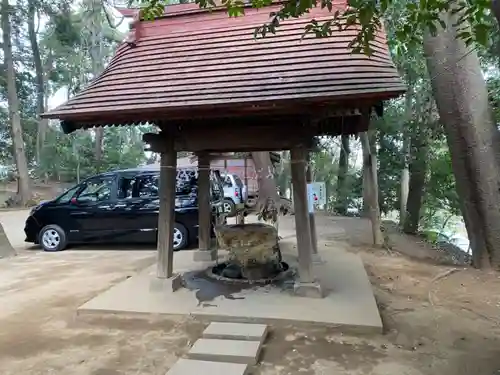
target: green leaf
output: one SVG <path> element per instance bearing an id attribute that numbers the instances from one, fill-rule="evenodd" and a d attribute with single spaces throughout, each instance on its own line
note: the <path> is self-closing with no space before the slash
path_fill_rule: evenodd
<path id="1" fill-rule="evenodd" d="M 488 25 L 482 24 L 475 24 L 473 28 L 474 37 L 477 42 L 483 46 L 488 46 L 490 28 Z"/>
<path id="2" fill-rule="evenodd" d="M 359 20 L 362 26 L 366 26 L 370 25 L 373 19 L 374 13 L 374 9 L 370 7 L 364 7 L 366 8 L 361 8 L 359 11 Z"/>

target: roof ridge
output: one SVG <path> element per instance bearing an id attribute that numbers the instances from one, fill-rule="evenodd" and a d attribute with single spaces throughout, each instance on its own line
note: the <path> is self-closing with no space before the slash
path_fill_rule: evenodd
<path id="1" fill-rule="evenodd" d="M 151 27 L 151 22 L 158 22 L 169 18 L 173 19 L 177 17 L 201 15 L 215 12 L 219 13 L 228 10 L 226 6 L 222 4 L 222 0 L 215 0 L 215 4 L 221 4 L 214 7 L 208 8 L 200 8 L 197 3 L 179 4 L 167 5 L 163 14 L 157 17 L 153 20 L 147 20 L 141 19 L 141 8 L 125 8 L 121 9 L 117 8 L 125 17 L 133 17 L 133 21 L 129 24 L 129 32 L 125 40 L 128 45 L 135 46 L 138 41 L 147 33 L 146 28 Z M 246 3 L 242 7 L 251 10 L 263 11 L 273 9 L 277 9 L 277 6 L 285 2 L 285 0 L 273 0 L 267 5 L 261 8 L 253 8 L 250 0 L 242 0 Z M 334 9 L 344 10 L 348 6 L 346 0 L 332 0 Z M 286 20 L 289 24 L 306 22 L 300 18 L 291 18 Z M 243 28 L 254 27 L 254 23 L 247 23 Z M 178 8 L 173 12 L 167 12 L 167 9 L 171 9 L 175 7 Z M 323 10 L 323 6 L 315 6 L 314 9 L 319 9 Z M 224 27 L 230 29 L 235 29 L 234 25 L 230 27 Z M 319 18 L 328 18 L 328 16 L 323 15 Z M 238 17 L 230 17 L 228 14 L 228 18 L 237 19 Z M 255 25 L 259 25 L 261 22 L 255 22 Z M 248 17 L 246 15 L 241 17 Z"/>
<path id="2" fill-rule="evenodd" d="M 167 17 L 180 16 L 188 14 L 197 13 L 226 10 L 227 6 L 223 4 L 223 1 L 219 0 L 214 0 L 215 6 L 209 7 L 201 8 L 199 4 L 192 2 L 188 3 L 170 4 L 165 6 L 163 14 L 154 19 L 159 19 Z M 134 7 L 132 8 L 116 7 L 114 8 L 121 13 L 125 17 L 134 17 L 136 13 L 145 7 Z M 262 9 L 284 3 L 286 0 L 273 0 L 267 5 L 261 8 Z M 253 8 L 251 0 L 243 0 L 243 8 Z"/>
<path id="3" fill-rule="evenodd" d="M 157 17 L 155 17 L 153 21 L 157 21 L 161 19 L 178 17 L 211 12 L 219 12 L 227 10 L 227 6 L 223 5 L 223 1 L 219 0 L 214 0 L 216 7 L 211 7 L 201 8 L 198 3 L 173 4 L 165 6 L 163 14 Z M 142 35 L 143 26 L 143 22 L 150 22 L 150 20 L 141 19 L 141 11 L 144 7 L 130 8 L 123 8 L 115 7 L 124 17 L 134 18 L 133 19 L 129 26 L 129 33 L 124 41 L 130 45 L 134 45 L 138 42 Z M 272 7 L 283 3 L 286 0 L 271 0 L 270 4 L 262 8 L 263 9 Z M 243 8 L 252 8 L 251 0 L 243 0 L 244 2 Z"/>

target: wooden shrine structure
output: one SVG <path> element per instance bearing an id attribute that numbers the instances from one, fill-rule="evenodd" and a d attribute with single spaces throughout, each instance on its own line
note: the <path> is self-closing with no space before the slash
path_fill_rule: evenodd
<path id="1" fill-rule="evenodd" d="M 166 6 L 164 15 L 153 21 L 140 21 L 137 10 L 127 10 L 135 15 L 128 38 L 118 48 L 109 65 L 88 87 L 59 107 L 42 115 L 46 118 L 59 119 L 64 132 L 110 125 L 131 126 L 146 122 L 155 123 L 161 130 L 159 134 L 146 134 L 143 139 L 151 145 L 151 149 L 161 154 L 160 200 L 157 277 L 169 285 L 176 285 L 177 278 L 173 273 L 173 235 L 176 156 L 178 151 L 196 152 L 198 156 L 199 178 L 199 248 L 195 259 L 210 260 L 216 256 L 210 248 L 209 153 L 290 150 L 300 279 L 295 288 L 298 295 L 322 296 L 320 284 L 313 273 L 311 250 L 312 246 L 306 192 L 306 164 L 314 136 L 352 134 L 368 130 L 372 108 L 381 106 L 384 101 L 398 96 L 406 90 L 390 57 L 383 30 L 378 32 L 372 46 L 374 52 L 371 57 L 352 53 L 348 45 L 359 31 L 356 27 L 318 39 L 312 34 L 303 35 L 305 26 L 313 19 L 319 22 L 330 19 L 333 14 L 326 9 L 315 8 L 303 17 L 282 22 L 276 34 L 254 39 L 254 29 L 268 21 L 270 12 L 278 10 L 280 5 L 276 4 L 260 10 L 248 8 L 244 17 L 229 18 L 224 7 L 203 10 L 194 3 Z M 345 9 L 347 1 L 339 1 L 332 11 Z"/>

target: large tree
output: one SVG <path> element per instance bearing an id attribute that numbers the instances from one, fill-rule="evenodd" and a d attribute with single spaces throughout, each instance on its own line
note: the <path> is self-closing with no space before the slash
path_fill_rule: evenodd
<path id="1" fill-rule="evenodd" d="M 368 212 L 366 213 L 370 219 L 372 227 L 373 244 L 379 246 L 384 245 L 384 239 L 381 230 L 381 223 L 379 202 L 378 195 L 379 190 L 378 188 L 377 161 L 376 154 L 373 150 L 373 137 L 371 137 L 367 131 L 360 134 L 363 157 L 363 195 Z"/>
<path id="2" fill-rule="evenodd" d="M 441 120 L 445 128 L 455 176 L 458 182 L 457 188 L 462 204 L 462 212 L 473 251 L 473 261 L 476 266 L 484 268 L 492 266 L 498 269 L 500 265 L 500 166 L 498 155 L 498 132 L 492 120 L 486 85 L 476 51 L 467 46 L 459 37 L 457 25 L 461 12 L 456 12 L 443 12 L 441 17 L 447 27 L 434 36 L 426 33 L 424 45 L 427 56 L 427 63 L 430 75 L 435 77 L 432 81 L 433 90 Z"/>
<path id="3" fill-rule="evenodd" d="M 336 209 L 337 212 L 342 215 L 346 215 L 348 208 L 348 183 L 347 178 L 349 166 L 350 146 L 350 140 L 349 135 L 342 135 L 340 145 L 340 154 L 338 168 L 337 188 Z"/>
<path id="4" fill-rule="evenodd" d="M 27 21 L 28 35 L 33 57 L 33 64 L 35 72 L 36 92 L 36 107 L 38 116 L 46 110 L 46 82 L 45 75 L 39 43 L 38 35 L 40 12 L 38 8 L 40 4 L 35 0 L 28 0 Z M 41 164 L 42 150 L 44 146 L 48 124 L 48 120 L 40 117 L 38 119 L 38 127 L 36 143 L 36 158 L 37 164 Z"/>
<path id="5" fill-rule="evenodd" d="M 10 121 L 14 155 L 16 163 L 18 180 L 18 193 L 16 197 L 16 201 L 23 205 L 27 205 L 31 197 L 30 179 L 23 137 L 23 131 L 21 123 L 20 107 L 16 77 L 16 72 L 12 42 L 13 37 L 11 25 L 14 7 L 9 4 L 9 0 L 2 0 L 0 9 L 1 27 L 3 39 L 2 44 L 5 70 L 4 71 L 6 85 L 9 120 Z"/>
<path id="6" fill-rule="evenodd" d="M 257 210 L 264 220 L 269 221 L 276 222 L 281 208 L 281 201 L 279 197 L 276 181 L 274 175 L 274 170 L 269 152 L 252 152 L 251 154 L 256 170 L 258 183 L 259 193 L 258 192 Z"/>

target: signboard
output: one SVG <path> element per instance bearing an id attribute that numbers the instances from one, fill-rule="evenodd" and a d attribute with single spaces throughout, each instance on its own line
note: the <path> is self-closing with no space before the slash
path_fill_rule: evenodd
<path id="1" fill-rule="evenodd" d="M 315 197 L 314 187 L 312 183 L 308 184 L 307 185 L 307 193 L 308 209 L 309 213 L 314 213 Z"/>
<path id="2" fill-rule="evenodd" d="M 315 182 L 310 185 L 312 185 L 314 202 L 315 205 L 323 207 L 326 205 L 326 186 L 325 182 Z"/>

